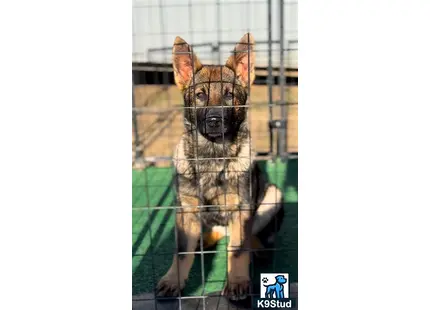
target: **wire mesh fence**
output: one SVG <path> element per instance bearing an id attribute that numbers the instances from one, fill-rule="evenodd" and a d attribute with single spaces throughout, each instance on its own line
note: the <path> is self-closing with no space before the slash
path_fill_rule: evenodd
<path id="1" fill-rule="evenodd" d="M 133 8 L 133 190 L 133 293 L 135 309 L 222 309 L 242 305 L 253 307 L 260 294 L 260 273 L 265 272 L 289 273 L 290 290 L 294 296 L 297 279 L 297 111 L 298 82 L 296 21 L 297 1 L 171 1 L 134 1 Z"/>

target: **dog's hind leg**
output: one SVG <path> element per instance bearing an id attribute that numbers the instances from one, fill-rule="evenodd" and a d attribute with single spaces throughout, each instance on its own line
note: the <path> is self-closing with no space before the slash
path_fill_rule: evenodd
<path id="1" fill-rule="evenodd" d="M 262 201 L 258 207 L 254 216 L 252 230 L 252 234 L 255 235 L 259 233 L 263 229 L 267 226 L 270 221 L 277 213 L 281 207 L 282 195 L 281 191 L 274 185 L 269 185 Z"/>

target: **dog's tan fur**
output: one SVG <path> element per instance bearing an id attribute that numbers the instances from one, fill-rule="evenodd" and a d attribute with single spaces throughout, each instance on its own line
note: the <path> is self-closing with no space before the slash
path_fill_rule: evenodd
<path id="1" fill-rule="evenodd" d="M 176 213 L 177 244 L 179 252 L 193 252 L 197 248 L 202 234 L 205 246 L 211 246 L 224 236 L 221 230 L 210 229 L 220 225 L 228 227 L 230 238 L 228 248 L 228 280 L 223 293 L 233 299 L 244 299 L 247 295 L 250 283 L 249 270 L 250 255 L 249 250 L 252 246 L 259 243 L 252 239 L 276 213 L 280 206 L 281 193 L 275 186 L 269 184 L 253 160 L 254 155 L 252 151 L 246 113 L 246 105 L 249 87 L 255 79 L 254 67 L 255 63 L 254 40 L 251 34 L 245 34 L 224 66 L 203 66 L 190 47 L 182 38 L 176 37 L 173 49 L 173 63 L 175 82 L 183 93 L 185 106 L 184 117 L 185 132 L 174 153 L 174 164 L 176 169 L 177 197 L 182 208 Z M 211 107 L 224 106 L 234 109 L 232 122 L 237 125 L 231 138 L 220 143 L 215 143 L 205 138 L 197 129 L 197 108 Z M 184 287 L 194 258 L 194 253 L 174 255 L 172 266 L 159 282 L 157 287 L 159 296 L 177 296 Z M 208 95 L 204 102 L 195 96 L 201 91 Z M 259 207 L 263 201 L 265 205 L 258 213 Z M 233 94 L 225 100 L 225 94 Z M 203 233 L 202 227 L 210 231 Z"/>

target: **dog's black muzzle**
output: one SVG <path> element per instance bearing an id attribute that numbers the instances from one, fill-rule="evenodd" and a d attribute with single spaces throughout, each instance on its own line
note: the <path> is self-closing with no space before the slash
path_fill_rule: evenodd
<path id="1" fill-rule="evenodd" d="M 231 128 L 230 127 L 232 113 L 232 109 L 227 108 L 223 109 L 219 108 L 207 108 L 209 109 L 204 109 L 199 117 L 200 131 L 205 137 L 212 141 L 217 142 L 218 140 L 222 140 L 223 134 L 225 139 L 228 135 Z"/>
<path id="2" fill-rule="evenodd" d="M 209 131 L 213 130 L 218 131 L 223 125 L 223 118 L 218 116 L 210 116 L 205 119 L 207 131 Z"/>

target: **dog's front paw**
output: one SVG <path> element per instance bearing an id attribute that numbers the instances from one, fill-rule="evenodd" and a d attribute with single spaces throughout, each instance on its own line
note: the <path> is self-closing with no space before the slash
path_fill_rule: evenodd
<path id="1" fill-rule="evenodd" d="M 185 280 L 183 279 L 179 279 L 177 274 L 167 274 L 161 278 L 157 285 L 156 291 L 156 295 L 159 297 L 175 297 L 179 296 L 179 292 L 185 287 Z"/>
<path id="2" fill-rule="evenodd" d="M 223 290 L 222 294 L 232 300 L 242 300 L 247 298 L 249 293 L 250 287 L 250 281 L 249 277 L 247 277 L 229 276 L 228 279 L 227 283 Z"/>

